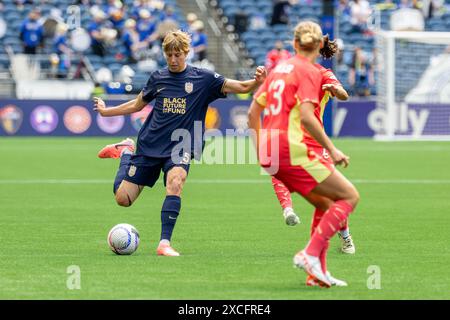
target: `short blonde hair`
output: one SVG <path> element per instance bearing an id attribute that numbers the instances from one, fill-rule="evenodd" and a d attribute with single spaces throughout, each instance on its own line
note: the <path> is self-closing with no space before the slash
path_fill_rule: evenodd
<path id="1" fill-rule="evenodd" d="M 315 50 L 323 39 L 323 35 L 321 27 L 317 23 L 310 21 L 304 21 L 297 24 L 294 31 L 294 38 L 298 41 L 300 46 L 302 50 L 310 51 Z"/>
<path id="2" fill-rule="evenodd" d="M 172 31 L 168 32 L 164 39 L 162 46 L 163 47 L 163 51 L 166 53 L 173 51 L 184 52 L 186 55 L 189 51 L 191 40 L 191 38 L 189 34 L 180 30 L 175 30 L 177 31 Z"/>

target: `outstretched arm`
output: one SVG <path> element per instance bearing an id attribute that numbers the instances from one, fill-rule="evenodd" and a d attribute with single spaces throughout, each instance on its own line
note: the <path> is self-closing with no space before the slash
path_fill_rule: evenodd
<path id="1" fill-rule="evenodd" d="M 94 110 L 100 113 L 103 117 L 107 117 L 130 114 L 142 110 L 148 103 L 143 100 L 142 95 L 142 91 L 135 99 L 131 100 L 120 105 L 115 107 L 107 108 L 105 102 L 100 98 L 94 96 Z"/>
<path id="2" fill-rule="evenodd" d="M 253 80 L 241 81 L 231 79 L 227 79 L 224 85 L 223 89 L 223 93 L 246 93 L 253 92 L 259 85 L 263 83 L 267 75 L 266 69 L 260 65 L 255 71 L 255 75 Z"/>
<path id="3" fill-rule="evenodd" d="M 251 130 L 252 128 L 251 134 L 256 150 L 257 154 L 259 154 L 259 135 L 261 127 L 261 114 L 264 110 L 264 106 L 261 105 L 254 100 L 253 100 L 248 111 L 248 126 Z"/>

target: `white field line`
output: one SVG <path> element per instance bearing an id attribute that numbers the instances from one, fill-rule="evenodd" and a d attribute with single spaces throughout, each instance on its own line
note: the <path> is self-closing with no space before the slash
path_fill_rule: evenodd
<path id="1" fill-rule="evenodd" d="M 112 184 L 114 179 L 0 179 L 0 185 L 4 185 L 13 184 L 17 185 L 36 184 L 57 184 L 61 185 L 80 184 Z M 356 184 L 450 184 L 450 179 L 375 179 L 350 179 L 350 181 Z M 188 179 L 186 183 L 193 184 L 266 184 L 270 183 L 270 179 Z M 163 183 L 160 179 L 159 183 Z"/>

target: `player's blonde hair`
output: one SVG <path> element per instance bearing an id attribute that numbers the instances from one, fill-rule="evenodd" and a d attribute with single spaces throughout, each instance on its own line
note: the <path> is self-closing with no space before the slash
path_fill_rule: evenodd
<path id="1" fill-rule="evenodd" d="M 168 32 L 164 39 L 162 46 L 165 53 L 172 52 L 170 51 L 184 52 L 186 55 L 189 51 L 191 40 L 191 38 L 189 34 L 180 30 L 175 30 L 177 31 L 172 31 Z"/>
<path id="2" fill-rule="evenodd" d="M 294 37 L 298 42 L 301 49 L 307 51 L 311 51 L 316 50 L 323 39 L 323 35 L 321 27 L 317 23 L 310 21 L 304 21 L 297 24 L 294 31 Z"/>

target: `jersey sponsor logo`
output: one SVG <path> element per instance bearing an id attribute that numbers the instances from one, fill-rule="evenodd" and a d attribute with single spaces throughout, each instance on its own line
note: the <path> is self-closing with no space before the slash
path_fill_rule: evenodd
<path id="1" fill-rule="evenodd" d="M 33 129 L 40 133 L 46 134 L 50 133 L 55 130 L 58 124 L 58 116 L 56 111 L 52 107 L 45 105 L 40 105 L 35 108 L 32 112 L 30 116 L 30 121 Z"/>
<path id="2" fill-rule="evenodd" d="M 220 114 L 218 109 L 213 107 L 209 106 L 207 110 L 206 116 L 205 119 L 205 127 L 207 130 L 210 129 L 217 129 L 219 128 L 221 123 L 221 119 Z"/>
<path id="3" fill-rule="evenodd" d="M 20 128 L 22 124 L 23 118 L 23 114 L 20 108 L 14 105 L 7 105 L 0 109 L 0 122 L 3 129 L 6 133 L 12 135 L 16 133 Z"/>
<path id="4" fill-rule="evenodd" d="M 125 121 L 125 119 L 123 115 L 111 117 L 103 117 L 99 114 L 97 114 L 96 121 L 99 128 L 106 133 L 110 134 L 114 134 L 118 132 L 123 128 Z"/>
<path id="5" fill-rule="evenodd" d="M 184 114 L 186 113 L 187 99 L 185 98 L 164 98 L 163 101 L 163 113 Z"/>
<path id="6" fill-rule="evenodd" d="M 185 85 L 185 89 L 186 93 L 190 94 L 193 90 L 193 83 L 191 82 L 186 82 Z"/>
<path id="7" fill-rule="evenodd" d="M 75 105 L 67 109 L 64 114 L 63 121 L 66 128 L 71 132 L 77 134 L 81 134 L 88 130 L 92 122 L 92 118 L 88 110 L 84 107 Z"/>
<path id="8" fill-rule="evenodd" d="M 137 167 L 136 169 L 136 166 L 132 165 L 131 165 L 129 169 L 128 174 L 129 177 L 133 177 L 135 175 Z"/>
<path id="9" fill-rule="evenodd" d="M 134 129 L 135 129 L 138 133 L 148 116 L 152 111 L 154 106 L 150 105 L 146 105 L 141 111 L 131 114 L 130 119 L 131 119 L 131 123 Z"/>

